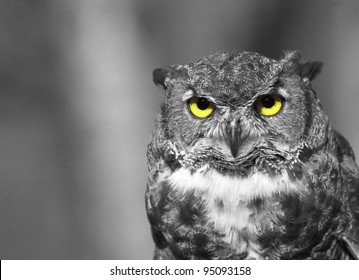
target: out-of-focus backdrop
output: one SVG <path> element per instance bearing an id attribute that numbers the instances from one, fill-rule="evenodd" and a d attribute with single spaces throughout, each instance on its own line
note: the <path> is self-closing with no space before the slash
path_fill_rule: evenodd
<path id="1" fill-rule="evenodd" d="M 326 65 L 314 84 L 323 105 L 333 124 L 350 141 L 359 158 L 359 2 L 355 0 L 291 0 L 183 0 L 66 0 L 56 1 L 36 0 L 32 1 L 2 0 L 0 4 L 0 259 L 148 259 L 152 257 L 153 245 L 145 212 L 144 199 L 147 172 L 146 159 L 146 148 L 161 98 L 160 90 L 152 84 L 152 69 L 167 65 L 188 63 L 220 50 L 252 50 L 277 59 L 284 49 L 301 49 L 305 59 L 323 61 Z"/>

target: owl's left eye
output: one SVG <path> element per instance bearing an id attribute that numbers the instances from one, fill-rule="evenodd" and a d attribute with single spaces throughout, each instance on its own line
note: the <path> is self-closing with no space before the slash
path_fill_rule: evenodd
<path id="1" fill-rule="evenodd" d="M 256 109 L 261 115 L 266 116 L 273 116 L 277 114 L 281 110 L 283 103 L 283 98 L 277 95 L 267 94 L 269 95 L 264 95 L 259 97 L 255 102 L 255 105 Z"/>
<path id="2" fill-rule="evenodd" d="M 209 116 L 213 112 L 214 108 L 214 106 L 212 102 L 206 98 L 202 97 L 194 97 L 189 100 L 189 106 L 191 113 L 195 116 L 199 118 L 205 118 Z"/>

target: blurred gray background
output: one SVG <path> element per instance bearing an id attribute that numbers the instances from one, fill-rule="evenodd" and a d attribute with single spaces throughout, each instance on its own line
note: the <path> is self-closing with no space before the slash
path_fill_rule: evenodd
<path id="1" fill-rule="evenodd" d="M 185 1 L 153 0 L 34 0 L 30 1 L 2 0 L 0 4 L 0 259 L 148 259 L 152 257 L 153 246 L 144 207 L 144 196 L 147 172 L 146 159 L 146 146 L 149 140 L 155 115 L 161 100 L 160 90 L 152 84 L 152 69 L 173 64 L 184 64 L 220 50 L 252 50 L 277 59 L 283 49 L 301 49 L 305 59 L 324 61 L 324 70 L 313 84 L 333 125 L 350 141 L 359 158 L 359 2 L 355 0 L 292 1 L 284 0 L 189 0 Z"/>

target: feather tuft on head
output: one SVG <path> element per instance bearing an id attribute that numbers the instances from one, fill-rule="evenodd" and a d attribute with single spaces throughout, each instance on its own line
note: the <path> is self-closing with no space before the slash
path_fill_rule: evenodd
<path id="1" fill-rule="evenodd" d="M 300 51 L 284 51 L 283 53 L 283 57 L 281 61 L 283 62 L 285 70 L 291 73 L 295 73 L 300 76 L 300 77 L 309 79 L 311 81 L 315 79 L 319 74 L 323 65 L 323 63 L 318 61 L 307 61 L 303 62 L 302 60 L 302 56 Z"/>

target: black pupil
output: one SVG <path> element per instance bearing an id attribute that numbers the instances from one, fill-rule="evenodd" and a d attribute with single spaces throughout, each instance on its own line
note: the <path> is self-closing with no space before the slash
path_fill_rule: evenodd
<path id="1" fill-rule="evenodd" d="M 269 95 L 268 96 L 264 96 L 261 101 L 263 106 L 266 108 L 270 108 L 273 107 L 274 103 L 275 105 L 275 101 L 273 97 Z"/>
<path id="2" fill-rule="evenodd" d="M 201 110 L 205 110 L 209 107 L 210 103 L 206 98 L 199 98 L 197 102 L 197 107 Z"/>

